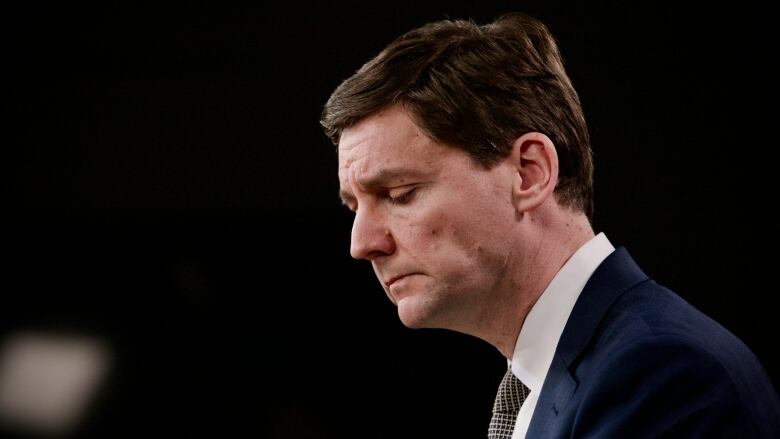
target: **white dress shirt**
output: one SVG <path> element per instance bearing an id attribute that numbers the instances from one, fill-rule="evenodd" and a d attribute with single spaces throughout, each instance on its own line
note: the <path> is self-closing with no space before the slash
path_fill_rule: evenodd
<path id="1" fill-rule="evenodd" d="M 524 322 L 517 340 L 510 365 L 514 375 L 529 388 L 530 392 L 521 407 L 516 421 L 512 439 L 520 439 L 525 437 L 537 403 L 539 395 L 557 347 L 558 342 L 575 303 L 591 275 L 606 257 L 614 251 L 614 247 L 603 233 L 599 233 L 575 252 L 559 271 L 531 309 Z"/>

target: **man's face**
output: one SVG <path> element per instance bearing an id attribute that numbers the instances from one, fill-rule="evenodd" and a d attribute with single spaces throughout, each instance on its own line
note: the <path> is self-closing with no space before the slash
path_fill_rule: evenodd
<path id="1" fill-rule="evenodd" d="M 370 260 L 377 276 L 390 300 L 398 306 L 399 318 L 409 327 L 438 327 L 458 330 L 470 327 L 492 317 L 488 314 L 499 289 L 507 287 L 505 272 L 513 251 L 512 230 L 515 224 L 515 215 L 511 200 L 512 168 L 501 162 L 488 171 L 474 163 L 464 151 L 434 142 L 421 131 L 402 107 L 395 106 L 367 118 L 342 133 L 339 148 L 339 177 L 341 194 L 345 204 L 356 213 L 352 230 L 351 254 L 354 258 Z"/>

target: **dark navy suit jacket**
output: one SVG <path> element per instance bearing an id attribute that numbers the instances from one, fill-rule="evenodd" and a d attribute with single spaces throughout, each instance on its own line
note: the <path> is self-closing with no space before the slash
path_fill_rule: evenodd
<path id="1" fill-rule="evenodd" d="M 735 336 L 674 293 L 650 280 L 638 267 L 625 249 L 621 247 L 611 254 L 594 272 L 577 301 L 563 332 L 539 397 L 526 438 L 533 438 L 716 437 L 753 438 L 780 438 L 780 400 L 765 371 L 753 353 Z"/>

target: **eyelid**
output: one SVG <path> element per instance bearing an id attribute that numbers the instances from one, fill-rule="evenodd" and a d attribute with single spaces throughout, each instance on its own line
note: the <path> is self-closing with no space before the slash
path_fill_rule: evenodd
<path id="1" fill-rule="evenodd" d="M 415 192 L 417 185 L 407 185 L 387 190 L 386 195 L 388 201 L 392 204 L 405 204 L 410 201 Z"/>
<path id="2" fill-rule="evenodd" d="M 405 194 L 415 189 L 416 188 L 412 185 L 404 185 L 406 186 L 401 186 L 388 189 L 387 192 L 389 197 L 393 198 L 404 195 Z"/>
<path id="3" fill-rule="evenodd" d="M 414 191 L 420 187 L 420 183 L 406 183 L 406 184 L 390 187 L 385 190 L 388 196 L 398 197 L 410 192 Z"/>

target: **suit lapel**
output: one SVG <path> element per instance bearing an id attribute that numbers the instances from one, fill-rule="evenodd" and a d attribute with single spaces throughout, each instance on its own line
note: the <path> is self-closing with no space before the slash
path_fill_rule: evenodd
<path id="1" fill-rule="evenodd" d="M 583 352 L 609 308 L 622 293 L 648 278 L 635 263 L 624 247 L 619 247 L 602 262 L 587 282 L 574 307 L 558 343 L 554 357 L 546 376 L 526 437 L 530 438 L 549 437 L 559 414 L 564 410 L 575 391 L 578 384 L 572 373 L 571 367 Z"/>

